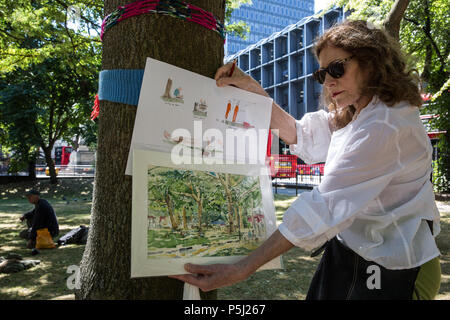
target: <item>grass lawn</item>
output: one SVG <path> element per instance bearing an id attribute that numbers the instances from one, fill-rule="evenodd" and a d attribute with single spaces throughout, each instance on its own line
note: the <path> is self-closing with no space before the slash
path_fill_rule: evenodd
<path id="1" fill-rule="evenodd" d="M 18 237 L 19 231 L 25 228 L 25 224 L 19 221 L 20 216 L 33 208 L 23 195 L 26 190 L 32 187 L 40 189 L 42 196 L 52 204 L 58 216 L 60 227 L 60 236 L 82 224 L 89 225 L 92 194 L 92 179 L 67 179 L 60 181 L 57 186 L 50 186 L 47 181 L 41 181 L 34 183 L 18 183 L 0 186 L 0 256 L 4 256 L 8 253 L 12 252 L 20 254 L 25 259 L 41 260 L 41 264 L 28 270 L 13 274 L 0 274 L 0 300 L 7 299 L 73 299 L 73 292 L 66 287 L 67 278 L 72 274 L 67 273 L 67 268 L 72 265 L 79 265 L 84 249 L 84 245 L 69 245 L 49 250 L 41 250 L 40 255 L 32 256 L 30 249 L 26 249 L 24 240 Z M 279 300 L 289 299 L 296 300 L 305 298 L 308 287 L 320 257 L 310 258 L 309 253 L 295 247 L 282 257 L 284 269 L 257 272 L 244 282 L 218 290 L 218 298 L 222 300 L 233 299 L 237 300 L 248 299 L 256 299 L 260 300 L 269 299 Z M 450 202 L 438 202 L 442 220 L 441 233 L 437 239 L 441 252 L 442 282 L 438 299 L 450 299 Z M 277 220 L 281 221 L 283 213 L 296 198 L 277 194 L 275 200 Z"/>
<path id="2" fill-rule="evenodd" d="M 25 222 L 21 223 L 19 219 L 23 213 L 30 211 L 33 207 L 22 194 L 31 187 L 30 183 L 18 183 L 0 186 L 0 256 L 4 256 L 8 253 L 12 252 L 20 254 L 24 259 L 41 260 L 39 265 L 30 269 L 14 274 L 0 274 L 0 299 L 50 299 L 66 295 L 73 294 L 66 286 L 67 279 L 71 274 L 67 272 L 67 268 L 72 265 L 79 265 L 84 249 L 84 245 L 70 245 L 48 250 L 40 250 L 40 254 L 32 257 L 31 250 L 26 248 L 26 241 L 18 237 L 18 233 L 27 226 Z M 49 201 L 57 214 L 60 226 L 60 236 L 81 225 L 89 225 L 92 188 L 92 179 L 83 180 L 62 180 L 57 187 L 42 181 L 32 186 L 41 190 L 41 196 Z"/>

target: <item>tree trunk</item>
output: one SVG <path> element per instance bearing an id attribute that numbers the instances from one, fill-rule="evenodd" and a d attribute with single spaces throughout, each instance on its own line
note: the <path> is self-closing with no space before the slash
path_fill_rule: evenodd
<path id="1" fill-rule="evenodd" d="M 228 188 L 225 189 L 226 195 L 228 212 L 229 228 L 229 234 L 233 233 L 234 231 L 234 221 L 233 208 L 233 204 L 231 192 Z"/>
<path id="2" fill-rule="evenodd" d="M 50 183 L 51 184 L 55 184 L 58 182 L 56 172 L 55 165 L 53 160 L 51 157 L 51 151 L 53 146 L 47 146 L 49 147 L 45 147 L 41 148 L 43 149 L 46 161 L 46 163 L 49 169 Z"/>
<path id="3" fill-rule="evenodd" d="M 172 80 L 170 79 L 168 79 L 166 86 L 164 95 L 162 96 L 165 98 L 171 98 L 171 93 L 170 95 L 172 84 Z"/>
<path id="4" fill-rule="evenodd" d="M 393 37 L 398 40 L 399 38 L 400 24 L 408 5 L 410 1 L 408 0 L 396 0 L 391 9 L 383 24 L 387 32 Z"/>
<path id="5" fill-rule="evenodd" d="M 184 206 L 182 212 L 182 213 L 183 229 L 186 230 L 188 229 L 187 219 L 186 214 L 186 210 Z"/>
<path id="6" fill-rule="evenodd" d="M 174 208 L 169 194 L 168 191 L 165 195 L 165 200 L 167 207 L 169 217 L 171 224 L 172 230 L 174 230 L 174 231 L 178 229 L 178 224 L 174 215 Z"/>
<path id="7" fill-rule="evenodd" d="M 430 78 L 432 62 L 432 46 L 430 43 L 426 43 L 426 48 L 425 61 L 423 71 L 420 76 L 423 82 L 428 83 Z"/>
<path id="8" fill-rule="evenodd" d="M 242 211 L 241 206 L 238 206 L 238 208 L 236 210 L 238 216 L 237 219 L 238 219 L 237 221 L 239 233 L 239 241 L 241 241 L 241 233 L 243 229 L 242 218 Z"/>
<path id="9" fill-rule="evenodd" d="M 198 202 L 198 232 L 201 233 L 202 231 L 202 217 L 203 207 L 202 203 L 203 201 L 201 196 L 200 199 Z"/>
<path id="10" fill-rule="evenodd" d="M 89 237 L 82 260 L 80 269 L 81 289 L 76 291 L 76 299 L 182 299 L 184 282 L 166 277 L 154 277 L 130 279 L 131 247 L 131 225 L 132 177 L 124 175 L 137 107 L 103 100 L 100 104 L 97 161 Z M 144 69 L 147 56 L 212 78 L 223 60 L 223 39 L 216 33 L 197 24 L 165 15 L 155 14 L 145 14 L 121 21 L 106 32 L 103 39 L 103 54 L 102 69 Z M 191 3 L 211 12 L 223 22 L 224 14 L 224 1 L 190 0 Z M 117 6 L 126 4 L 130 1 L 105 0 L 105 14 L 112 12 Z M 217 299 L 217 290 L 207 293 L 200 292 L 203 299 Z"/>
<path id="11" fill-rule="evenodd" d="M 33 155 L 30 160 L 29 158 L 28 165 L 28 177 L 33 180 L 36 179 L 36 161 L 38 153 L 37 152 L 33 152 Z"/>
<path id="12" fill-rule="evenodd" d="M 80 138 L 80 134 L 77 134 L 73 140 L 72 141 L 72 151 L 78 151 Z"/>

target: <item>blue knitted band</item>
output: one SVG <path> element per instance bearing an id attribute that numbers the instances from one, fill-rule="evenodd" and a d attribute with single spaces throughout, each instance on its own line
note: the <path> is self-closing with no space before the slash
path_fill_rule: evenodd
<path id="1" fill-rule="evenodd" d="M 99 73 L 99 83 L 98 96 L 99 100 L 104 100 L 131 105 L 138 105 L 139 98 L 144 71 L 144 69 L 115 69 L 111 70 L 104 70 Z"/>

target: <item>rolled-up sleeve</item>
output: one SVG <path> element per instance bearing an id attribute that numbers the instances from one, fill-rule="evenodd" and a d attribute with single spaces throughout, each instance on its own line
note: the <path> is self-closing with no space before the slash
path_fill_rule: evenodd
<path id="1" fill-rule="evenodd" d="M 396 130 L 382 122 L 371 123 L 351 134 L 347 142 L 337 152 L 341 153 L 333 156 L 333 163 L 327 165 L 327 171 L 321 184 L 310 192 L 302 193 L 284 214 L 283 221 L 279 228 L 280 232 L 293 244 L 308 250 L 314 249 L 333 237 L 343 230 L 350 226 L 359 213 L 366 207 L 369 202 L 377 198 L 393 177 L 402 167 L 400 160 L 400 149 L 398 143 L 398 135 Z"/>
<path id="2" fill-rule="evenodd" d="M 331 138 L 331 134 L 329 122 L 331 115 L 322 109 L 318 111 L 305 114 L 301 120 L 296 120 L 297 140 L 297 144 L 290 145 L 290 152 L 295 155 L 299 156 L 304 162 L 309 164 L 323 162 L 326 160 L 328 150 Z"/>

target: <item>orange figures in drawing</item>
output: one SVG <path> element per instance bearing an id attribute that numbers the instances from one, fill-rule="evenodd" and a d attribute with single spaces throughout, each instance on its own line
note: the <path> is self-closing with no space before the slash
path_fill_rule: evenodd
<path id="1" fill-rule="evenodd" d="M 233 120 L 231 121 L 235 122 L 237 115 L 237 114 L 239 110 L 239 106 L 238 103 L 235 107 L 233 116 Z"/>
<path id="2" fill-rule="evenodd" d="M 231 101 L 228 101 L 227 108 L 226 112 L 225 119 L 227 119 L 230 111 L 231 111 Z"/>

